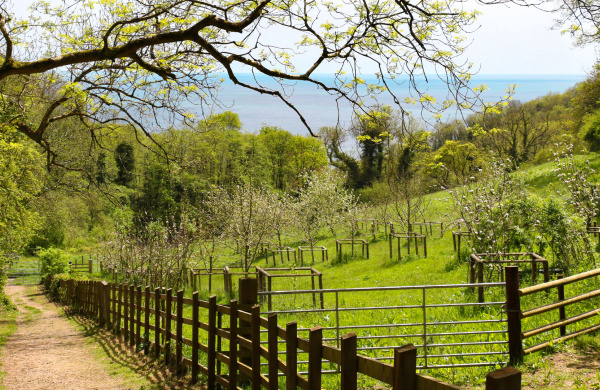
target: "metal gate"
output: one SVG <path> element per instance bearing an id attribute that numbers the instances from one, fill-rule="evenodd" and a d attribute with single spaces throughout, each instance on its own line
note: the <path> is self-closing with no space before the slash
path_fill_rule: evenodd
<path id="1" fill-rule="evenodd" d="M 41 263 L 39 259 L 32 260 L 15 259 L 10 264 L 7 271 L 8 281 L 8 285 L 35 285 L 40 283 L 41 279 Z"/>

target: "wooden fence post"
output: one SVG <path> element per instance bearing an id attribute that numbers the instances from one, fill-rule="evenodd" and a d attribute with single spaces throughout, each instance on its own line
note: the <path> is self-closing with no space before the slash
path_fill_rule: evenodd
<path id="1" fill-rule="evenodd" d="M 521 372 L 513 367 L 506 367 L 499 370 L 491 372 L 486 375 L 486 390 L 521 390 Z"/>
<path id="2" fill-rule="evenodd" d="M 161 313 L 160 315 L 161 301 L 161 289 L 158 287 L 154 289 L 155 299 L 154 307 L 155 313 L 154 321 L 155 333 L 155 341 L 154 339 L 155 347 L 155 357 L 158 359 L 160 356 L 160 338 L 161 332 L 160 323 Z"/>
<path id="3" fill-rule="evenodd" d="M 135 329 L 136 337 L 136 348 L 138 352 L 142 341 L 141 334 L 141 304 L 142 290 L 141 286 L 137 286 L 137 292 L 136 297 L 137 295 L 136 304 L 136 325 Z"/>
<path id="4" fill-rule="evenodd" d="M 176 312 L 177 316 L 176 325 L 176 363 L 175 361 L 176 369 L 176 376 L 182 376 L 184 372 L 182 351 L 183 339 L 183 290 L 179 290 L 177 293 L 177 307 Z"/>
<path id="5" fill-rule="evenodd" d="M 230 300 L 230 331 L 229 356 L 230 360 L 229 367 L 229 386 L 228 390 L 237 390 L 237 353 L 238 315 L 237 300 Z"/>
<path id="6" fill-rule="evenodd" d="M 506 291 L 507 302 L 506 303 L 509 349 L 509 357 L 510 363 L 514 365 L 523 362 L 523 352 L 521 338 L 521 315 L 519 291 L 519 282 L 518 267 L 514 266 L 507 266 L 505 269 Z"/>
<path id="7" fill-rule="evenodd" d="M 357 390 L 357 370 L 358 366 L 357 349 L 357 338 L 356 333 L 352 332 L 341 336 L 341 388 L 345 390 Z"/>
<path id="8" fill-rule="evenodd" d="M 393 390 L 416 390 L 417 388 L 416 364 L 417 354 L 417 349 L 412 343 L 394 350 L 394 377 Z"/>
<path id="9" fill-rule="evenodd" d="M 122 318 L 121 314 L 122 310 L 123 294 L 123 288 L 122 284 L 118 284 L 118 300 L 117 304 L 116 321 L 116 327 L 117 335 L 121 335 L 121 318 Z"/>
<path id="10" fill-rule="evenodd" d="M 239 298 L 238 302 L 240 310 L 250 313 L 252 312 L 252 307 L 257 304 L 258 296 L 258 283 L 257 279 L 249 278 L 239 278 Z M 239 328 L 244 329 L 240 332 L 240 336 L 250 340 L 252 339 L 251 324 L 250 322 L 239 320 Z M 240 358 L 240 362 L 250 367 L 252 366 L 251 352 L 244 350 L 240 350 L 239 356 Z M 245 376 L 239 375 L 243 377 L 243 381 L 251 380 L 251 378 L 246 378 Z"/>
<path id="11" fill-rule="evenodd" d="M 260 363 L 261 365 L 260 336 L 260 309 L 259 305 L 254 305 L 251 310 L 252 319 L 251 326 L 251 337 L 250 339 L 252 343 L 251 360 L 252 378 L 252 390 L 261 390 L 261 370 Z"/>
<path id="12" fill-rule="evenodd" d="M 123 306 L 123 322 L 124 320 L 123 333 L 124 339 L 128 339 L 129 333 L 128 334 L 129 324 L 129 290 L 127 286 L 128 285 L 122 285 L 123 295 L 124 293 Z"/>
<path id="13" fill-rule="evenodd" d="M 117 287 L 116 283 L 111 283 L 110 285 L 111 297 L 110 295 L 111 301 L 111 307 L 109 316 L 111 317 L 111 329 L 114 331 L 115 326 L 116 322 L 116 307 L 117 291 Z"/>
<path id="14" fill-rule="evenodd" d="M 207 368 L 208 374 L 208 389 L 215 389 L 216 383 L 216 323 L 217 309 L 216 296 L 214 295 L 209 297 L 208 338 L 207 346 L 208 348 Z"/>
<path id="15" fill-rule="evenodd" d="M 144 293 L 144 351 L 144 355 L 148 355 L 149 351 L 150 341 L 150 286 L 146 286 Z"/>
<path id="16" fill-rule="evenodd" d="M 199 368 L 198 357 L 198 349 L 199 337 L 198 333 L 199 325 L 199 302 L 198 291 L 194 291 L 192 294 L 192 359 L 192 363 L 191 383 L 196 384 L 198 380 Z"/>
<path id="17" fill-rule="evenodd" d="M 268 390 L 278 390 L 278 335 L 277 318 L 277 314 L 273 313 L 268 316 L 268 364 L 269 362 L 268 369 L 269 376 L 268 379 Z"/>
<path id="18" fill-rule="evenodd" d="M 93 261 L 91 258 L 88 262 L 88 267 L 90 276 L 93 272 Z"/>
<path id="19" fill-rule="evenodd" d="M 166 292 L 166 304 L 165 309 L 166 313 L 165 317 L 165 337 L 164 341 L 165 355 L 165 365 L 169 365 L 171 361 L 170 357 L 171 345 L 171 333 L 172 311 L 172 290 L 170 287 Z"/>
<path id="20" fill-rule="evenodd" d="M 309 348 L 308 355 L 309 353 L 308 372 L 308 389 L 321 389 L 321 382 L 322 370 L 321 363 L 323 354 L 322 345 L 322 327 L 319 326 L 311 328 L 309 332 Z"/>
<path id="21" fill-rule="evenodd" d="M 94 282 L 93 281 L 93 285 L 94 309 L 94 315 L 99 323 L 102 321 L 101 316 L 102 315 L 101 308 L 101 283 L 98 281 Z"/>
<path id="22" fill-rule="evenodd" d="M 558 301 L 564 301 L 565 296 L 564 295 L 564 285 L 559 285 L 561 286 L 557 286 Z M 566 319 L 566 313 L 565 306 L 561 306 L 559 309 L 559 320 L 562 321 Z M 566 333 L 566 326 L 561 326 L 560 329 L 560 335 L 565 337 Z M 558 276 L 557 274 L 557 279 L 562 279 L 564 275 L 560 274 Z"/>
<path id="23" fill-rule="evenodd" d="M 297 331 L 297 324 L 295 321 L 286 324 L 286 362 L 288 373 L 286 379 L 286 390 L 297 390 L 297 350 L 298 346 Z"/>
<path id="24" fill-rule="evenodd" d="M 98 302 L 98 314 L 99 312 L 98 320 L 99 326 L 102 327 L 105 325 L 104 308 L 105 304 L 104 293 L 105 292 L 104 287 L 104 283 L 106 282 L 97 282 Z"/>
<path id="25" fill-rule="evenodd" d="M 129 332 L 129 342 L 130 346 L 134 346 L 136 342 L 135 331 L 136 306 L 136 297 L 135 286 L 132 284 L 129 289 L 130 296 L 129 303 L 129 317 L 130 322 L 129 323 L 130 327 Z"/>
<path id="26" fill-rule="evenodd" d="M 94 281 L 88 281 L 87 284 L 86 296 L 87 300 L 87 314 L 89 318 L 92 314 L 93 310 L 93 290 L 94 284 L 93 286 Z"/>
<path id="27" fill-rule="evenodd" d="M 101 311 L 102 325 L 107 325 L 105 326 L 110 327 L 110 287 L 106 281 L 102 281 L 100 284 L 101 288 Z"/>

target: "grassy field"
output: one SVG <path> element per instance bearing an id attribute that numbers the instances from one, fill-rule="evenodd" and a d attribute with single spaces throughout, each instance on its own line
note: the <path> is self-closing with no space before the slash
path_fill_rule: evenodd
<path id="1" fill-rule="evenodd" d="M 454 367 L 423 370 L 427 374 L 442 378 L 456 384 L 477 386 L 483 382 L 486 373 L 503 365 L 508 358 L 500 352 L 506 352 L 507 347 L 501 343 L 506 341 L 505 326 L 502 322 L 506 317 L 500 305 L 492 303 L 505 301 L 503 288 L 488 288 L 485 294 L 487 305 L 473 305 L 478 298 L 469 288 L 419 289 L 393 291 L 347 292 L 324 294 L 324 312 L 298 313 L 293 311 L 315 308 L 311 294 L 273 296 L 273 310 L 292 312 L 279 314 L 278 318 L 280 326 L 291 320 L 297 321 L 301 330 L 318 325 L 326 327 L 324 337 L 335 345 L 337 336 L 353 329 L 359 337 L 359 348 L 366 348 L 362 353 L 384 359 L 392 354 L 389 347 L 407 344 L 446 344 L 440 347 L 428 347 L 428 366 L 490 364 L 482 367 Z M 315 268 L 323 274 L 323 288 L 329 289 L 376 287 L 463 284 L 468 282 L 467 256 L 469 252 L 465 247 L 460 256 L 453 250 L 450 222 L 453 218 L 448 192 L 440 192 L 426 195 L 428 220 L 445 221 L 447 230 L 442 238 L 437 228 L 427 239 L 428 257 L 424 258 L 423 253 L 406 255 L 406 242 L 402 248 L 404 256 L 398 261 L 394 242 L 394 257 L 390 259 L 388 242 L 382 231 L 373 237 L 368 231 L 356 237 L 368 240 L 370 247 L 370 259 L 360 255 L 351 257 L 345 247 L 345 255 L 340 258 L 335 257 L 335 238 L 348 238 L 350 233 L 339 231 L 337 237 L 324 233 L 317 245 L 328 247 L 330 261 L 322 263 L 318 254 L 314 263 L 304 264 Z M 554 162 L 523 169 L 515 174 L 522 178 L 529 191 L 543 197 L 560 195 L 561 187 L 557 182 Z M 311 289 L 310 278 L 274 279 L 272 287 L 274 291 Z M 205 286 L 200 292 L 200 299 L 207 299 L 212 294 L 217 294 L 219 303 L 228 303 L 229 297 L 224 294 L 222 277 L 217 275 L 213 280 L 213 291 L 209 293 Z M 565 293 L 568 297 L 600 287 L 596 279 L 579 285 L 567 286 Z M 522 368 L 533 372 L 544 365 L 545 354 L 538 353 L 528 356 Z M 555 312 L 524 321 L 524 326 L 528 329 L 557 320 Z M 522 300 L 523 310 L 552 301 L 555 297 L 539 295 Z M 566 315 L 598 307 L 598 301 L 589 301 L 582 304 L 570 306 Z M 228 251 L 222 250 L 223 257 L 217 260 L 216 268 L 235 263 L 235 259 Z M 424 316 L 428 324 L 462 321 L 459 325 L 444 324 L 428 327 L 428 335 L 424 337 L 422 324 Z M 324 387 L 330 389 L 339 388 L 336 376 L 326 376 Z M 457 306 L 427 308 L 425 316 L 422 307 L 425 298 L 427 305 L 452 304 Z M 600 168 L 600 157 L 590 154 L 592 168 Z M 361 377 L 361 387 L 368 388 L 375 386 L 374 381 Z M 545 340 L 540 336 L 526 340 L 525 347 Z M 288 237 L 284 244 L 293 247 L 300 245 L 293 237 Z M 273 267 L 262 258 L 255 265 L 262 267 Z M 474 342 L 479 344 L 467 346 L 447 345 Z M 190 337 L 191 329 L 184 326 L 185 337 Z M 389 309 L 390 306 L 410 306 L 400 309 Z M 522 284 L 532 284 L 526 276 Z M 287 263 L 283 266 L 296 267 L 300 265 Z M 424 358 L 419 358 L 418 365 L 424 365 Z M 576 327 L 586 327 L 591 320 Z M 191 289 L 187 288 L 186 296 L 191 296 Z M 261 311 L 266 311 L 267 305 L 263 303 Z M 185 355 L 191 355 L 191 350 L 185 349 Z M 423 355 L 423 348 L 419 347 L 419 355 Z M 464 353 L 480 354 L 468 357 Z M 191 311 L 183 315 L 191 317 Z M 335 311 L 336 307 L 347 310 Z M 499 353 L 494 355 L 486 355 L 490 352 Z M 556 350 L 563 346 L 552 346 Z"/>

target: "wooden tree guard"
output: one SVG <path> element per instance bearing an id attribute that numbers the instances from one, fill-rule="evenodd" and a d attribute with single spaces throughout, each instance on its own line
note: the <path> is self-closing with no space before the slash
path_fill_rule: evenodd
<path id="1" fill-rule="evenodd" d="M 297 262 L 297 257 L 295 249 L 290 247 L 282 247 L 276 246 L 278 247 L 268 247 L 264 248 L 264 254 L 267 265 L 269 261 L 269 255 L 271 255 L 273 262 L 273 266 L 276 267 L 276 262 L 277 254 L 281 255 L 280 256 L 282 266 L 284 263 L 284 254 L 286 255 L 288 264 L 292 261 L 289 254 L 292 254 L 294 264 Z"/>
<path id="2" fill-rule="evenodd" d="M 323 289 L 322 273 L 311 267 L 289 268 L 261 268 L 256 266 L 258 281 L 258 291 L 272 291 L 272 278 L 294 278 L 309 277 L 311 278 L 312 290 L 316 289 L 315 278 L 317 278 L 319 291 Z M 324 297 L 322 291 L 320 294 L 320 308 L 324 310 Z M 272 311 L 272 296 L 268 295 L 267 302 L 268 300 L 268 310 Z M 316 293 L 312 292 L 313 300 L 313 306 L 316 306 Z M 293 272 L 301 272 L 303 271 L 308 271 L 308 273 L 290 273 Z M 284 274 L 280 274 L 277 272 L 288 272 Z"/>
<path id="3" fill-rule="evenodd" d="M 389 234 L 389 253 L 390 259 L 393 259 L 393 245 L 394 237 L 397 241 L 397 247 L 398 257 L 399 261 L 402 257 L 401 252 L 401 240 L 406 240 L 407 244 L 407 254 L 411 254 L 411 241 L 414 241 L 415 251 L 416 254 L 419 255 L 419 239 L 423 246 L 423 254 L 426 259 L 427 255 L 427 245 L 426 236 L 419 233 L 413 232 L 400 232 L 396 233 L 394 232 Z"/>
<path id="4" fill-rule="evenodd" d="M 443 237 L 444 231 L 444 224 L 443 222 L 435 221 L 425 221 L 421 222 L 415 222 L 411 224 L 414 226 L 418 226 L 420 231 L 420 234 L 423 234 L 423 228 L 425 228 L 425 235 L 429 235 L 433 236 L 433 226 L 439 226 L 440 230 L 440 237 Z"/>
<path id="5" fill-rule="evenodd" d="M 233 276 L 240 276 L 244 278 L 250 277 L 252 276 L 256 277 L 257 275 L 256 266 L 251 266 L 249 271 L 245 271 L 243 266 L 226 266 L 223 268 L 224 282 L 224 289 L 225 293 L 229 295 L 230 298 L 233 297 Z M 252 272 L 251 269 L 255 269 Z"/>
<path id="6" fill-rule="evenodd" d="M 298 254 L 300 258 L 301 264 L 301 266 L 304 266 L 304 252 L 310 252 L 311 254 L 312 262 L 316 261 L 315 260 L 314 255 L 315 252 L 321 252 L 321 258 L 322 262 L 328 261 L 328 251 L 326 247 L 322 246 L 298 246 Z"/>
<path id="7" fill-rule="evenodd" d="M 593 224 L 588 223 L 587 226 L 586 232 L 589 234 L 591 234 L 595 237 L 598 237 L 598 242 L 600 245 L 600 226 L 598 226 L 596 221 L 594 221 Z"/>
<path id="8" fill-rule="evenodd" d="M 471 231 L 453 231 L 452 234 L 454 251 L 459 255 L 460 255 L 461 251 L 461 245 L 462 237 L 469 238 L 473 235 Z"/>
<path id="9" fill-rule="evenodd" d="M 373 239 L 377 238 L 376 237 L 376 227 L 380 226 L 380 222 L 376 219 L 354 219 L 355 231 L 357 234 L 366 233 L 370 233 Z"/>
<path id="10" fill-rule="evenodd" d="M 364 257 L 366 251 L 366 258 L 369 259 L 369 244 L 366 240 L 362 239 L 357 239 L 352 238 L 348 239 L 336 239 L 336 257 L 341 260 L 343 255 L 342 250 L 343 245 L 351 245 L 351 256 L 354 257 L 354 245 L 361 245 L 361 253 Z"/>

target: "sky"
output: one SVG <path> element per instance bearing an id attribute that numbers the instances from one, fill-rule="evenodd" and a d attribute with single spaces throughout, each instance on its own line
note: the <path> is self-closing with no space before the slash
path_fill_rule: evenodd
<path id="1" fill-rule="evenodd" d="M 589 72 L 595 61 L 597 54 L 596 49 L 590 45 L 583 47 L 573 47 L 574 40 L 569 34 L 561 35 L 560 31 L 552 29 L 556 15 L 532 8 L 521 7 L 514 5 L 508 7 L 504 5 L 478 6 L 482 13 L 479 17 L 477 22 L 481 27 L 472 34 L 472 43 L 467 50 L 467 54 L 470 60 L 480 67 L 480 74 L 584 74 Z"/>
<path id="2" fill-rule="evenodd" d="M 556 15 L 532 8 L 521 7 L 514 5 L 475 5 L 482 12 L 476 24 L 480 28 L 468 35 L 472 42 L 466 53 L 468 60 L 474 63 L 480 74 L 583 74 L 588 73 L 595 61 L 597 53 L 593 46 L 574 47 L 572 38 L 567 35 L 561 36 L 560 31 L 552 30 L 553 22 Z M 21 16 L 27 15 L 32 0 L 13 1 L 13 10 Z M 296 40 L 274 31 L 275 40 L 289 44 L 290 40 L 295 42 Z M 318 73 L 332 73 L 335 69 L 322 68 Z M 369 68 L 363 70 L 369 73 Z"/>

